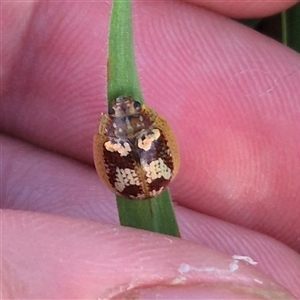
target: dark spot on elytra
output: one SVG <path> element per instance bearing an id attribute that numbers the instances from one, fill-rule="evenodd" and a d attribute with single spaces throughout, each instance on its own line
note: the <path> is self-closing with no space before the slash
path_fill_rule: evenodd
<path id="1" fill-rule="evenodd" d="M 142 195 L 144 194 L 142 188 L 142 186 L 132 185 L 130 185 L 125 187 L 121 194 L 125 197 L 127 198 L 139 200 L 137 197 L 138 195 Z"/>
<path id="2" fill-rule="evenodd" d="M 158 178 L 154 180 L 150 183 L 148 184 L 149 190 L 150 191 L 156 190 L 154 191 L 159 191 L 161 187 L 162 187 L 166 188 L 170 182 L 170 180 L 166 180 L 165 178 L 161 177 L 162 178 Z"/>

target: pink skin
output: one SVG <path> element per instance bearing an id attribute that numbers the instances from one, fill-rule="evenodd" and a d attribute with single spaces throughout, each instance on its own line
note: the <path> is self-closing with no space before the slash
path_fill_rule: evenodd
<path id="1" fill-rule="evenodd" d="M 184 2 L 159 1 L 155 3 L 140 1 L 135 4 L 134 15 L 137 64 L 147 103 L 168 119 L 179 140 L 182 163 L 178 177 L 171 187 L 183 239 L 177 239 L 118 226 L 114 197 L 99 180 L 92 165 L 92 138 L 98 126 L 100 112 L 105 111 L 107 38 L 110 3 L 3 3 L 2 118 L 2 158 L 3 162 L 2 207 L 8 209 L 2 211 L 2 254 L 3 298 L 70 299 L 120 297 L 125 292 L 145 298 L 153 298 L 158 292 L 173 298 L 177 294 L 217 298 L 224 297 L 239 299 L 282 298 L 300 297 L 300 258 L 296 251 L 300 251 L 299 188 L 300 160 L 300 63 L 299 54 L 224 17 Z M 283 3 L 274 2 L 261 9 L 253 7 L 248 12 L 251 17 L 284 9 Z M 249 256 L 259 264 L 254 266 L 232 259 L 234 254 Z M 230 9 L 232 16 L 245 16 L 238 7 Z M 227 14 L 227 6 L 211 6 L 220 13 Z M 175 283 L 190 287 L 182 291 L 182 285 L 164 289 Z M 207 290 L 210 286 L 214 284 L 214 294 Z"/>
<path id="2" fill-rule="evenodd" d="M 211 10 L 232 18 L 258 18 L 272 15 L 280 12 L 294 5 L 298 1 L 296 0 L 290 1 L 292 0 L 279 1 L 277 0 L 251 1 L 231 0 L 227 2 L 225 1 L 218 1 L 196 0 L 189 0 L 188 2 L 204 7 L 209 10 Z"/>

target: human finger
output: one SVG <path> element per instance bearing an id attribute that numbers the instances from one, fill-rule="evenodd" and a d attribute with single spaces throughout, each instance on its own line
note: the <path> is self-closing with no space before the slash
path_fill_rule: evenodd
<path id="1" fill-rule="evenodd" d="M 199 211 L 263 232 L 282 241 L 295 249 L 299 249 L 299 186 L 298 182 L 300 145 L 298 137 L 299 127 L 299 55 L 277 43 L 227 19 L 183 3 L 160 2 L 154 6 L 146 2 L 137 2 L 135 9 L 136 16 L 144 16 L 136 24 L 137 59 L 144 92 L 148 103 L 166 117 L 174 129 L 180 145 L 182 162 L 177 182 L 173 184 L 173 195 L 178 203 Z M 96 129 L 98 121 L 97 108 L 104 111 L 104 98 L 105 76 L 99 81 L 99 66 L 104 66 L 106 59 L 104 54 L 97 55 L 94 46 L 84 40 L 97 20 L 92 18 L 90 23 L 86 22 L 82 35 L 59 39 L 52 43 L 51 37 L 65 36 L 54 34 L 57 28 L 70 28 L 66 26 L 45 26 L 46 34 L 41 35 L 38 40 L 44 41 L 44 36 L 48 37 L 47 51 L 41 51 L 42 47 L 35 48 L 31 51 L 25 47 L 24 62 L 28 62 L 31 53 L 37 52 L 41 59 L 26 75 L 22 66 L 21 72 L 12 77 L 12 84 L 3 103 L 4 110 L 3 127 L 7 133 L 16 135 L 33 143 L 92 164 L 92 136 Z M 69 25 L 80 23 L 75 12 L 79 8 L 95 17 L 92 6 L 81 6 L 77 3 L 71 10 L 75 17 Z M 53 55 L 69 41 L 68 64 L 64 64 L 65 57 Z M 77 39 L 81 43 L 77 54 L 84 53 L 87 61 L 71 55 L 78 47 L 71 48 Z M 109 7 L 104 3 L 101 11 L 103 23 L 108 24 Z M 108 33 L 98 32 L 100 38 L 91 40 L 105 42 Z M 33 88 L 21 80 L 29 77 L 36 84 Z M 101 85 L 103 99 L 100 103 L 89 95 L 101 95 Z M 81 68 L 80 77 L 75 77 L 78 64 Z M 96 55 L 99 59 L 99 63 L 89 63 Z M 157 8 L 168 13 L 157 15 Z M 61 72 L 70 68 L 69 77 Z M 83 99 L 84 92 L 87 86 L 89 94 Z M 40 6 L 40 13 L 50 5 Z M 36 14 L 36 20 L 45 15 Z M 161 54 L 168 53 L 168 59 Z M 62 17 L 59 22 L 67 22 Z M 54 63 L 58 68 L 50 68 Z"/>
<path id="2" fill-rule="evenodd" d="M 73 218 L 97 221 L 103 224 L 118 224 L 118 218 L 115 198 L 98 179 L 95 170 L 91 167 L 71 159 L 46 151 L 39 148 L 8 137 L 2 137 L 2 157 L 3 161 L 2 170 L 3 175 L 2 188 L 2 208 L 18 210 L 24 210 L 64 216 Z M 175 205 L 176 214 L 182 238 L 230 255 L 249 256 L 258 264 L 258 268 L 297 295 L 300 285 L 300 264 L 298 255 L 286 246 L 269 237 L 258 233 L 193 211 L 179 206 Z"/>
<path id="3" fill-rule="evenodd" d="M 3 279 L 2 292 L 4 298 L 40 298 L 44 299 L 81 298 L 100 298 L 113 299 L 130 297 L 151 298 L 160 293 L 173 299 L 175 295 L 181 295 L 206 296 L 206 298 L 215 298 L 225 294 L 231 299 L 235 298 L 296 299 L 293 295 L 268 276 L 255 267 L 238 259 L 196 244 L 179 239 L 137 230 L 96 223 L 78 219 L 62 218 L 57 216 L 27 212 L 6 210 L 2 212 L 2 233 L 3 237 L 2 246 L 3 265 L 2 272 Z"/>
<path id="4" fill-rule="evenodd" d="M 274 14 L 279 13 L 289 8 L 294 5 L 298 2 L 297 0 L 291 1 L 275 1 L 277 0 L 269 1 L 241 1 L 237 0 L 225 1 L 214 1 L 192 0 L 187 1 L 192 3 L 224 15 L 234 18 L 257 18 L 269 16 Z"/>

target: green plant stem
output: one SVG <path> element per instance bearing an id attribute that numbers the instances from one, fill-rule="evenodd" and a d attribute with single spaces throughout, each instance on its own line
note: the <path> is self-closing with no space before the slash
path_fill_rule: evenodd
<path id="1" fill-rule="evenodd" d="M 169 196 L 169 191 L 166 189 L 163 193 L 154 198 L 141 201 L 131 201 L 118 196 L 117 199 L 118 210 L 123 212 L 119 215 L 120 223 L 130 227 L 132 227 L 160 233 L 167 234 L 173 236 L 180 237 L 180 235 L 178 227 L 173 209 L 172 203 Z"/>
<path id="2" fill-rule="evenodd" d="M 131 3 L 129 0 L 114 0 L 111 16 L 109 38 L 108 72 L 108 80 L 107 91 L 109 104 L 111 104 L 113 100 L 120 96 L 131 96 L 140 103 L 144 103 L 143 97 L 138 77 L 134 53 L 133 38 Z"/>
<path id="3" fill-rule="evenodd" d="M 288 10 L 282 13 L 281 17 L 282 29 L 282 43 L 300 53 L 300 3 L 299 3 Z"/>
<path id="4" fill-rule="evenodd" d="M 107 87 L 108 105 L 110 106 L 113 100 L 120 96 L 130 96 L 139 102 L 144 103 L 143 97 L 138 77 L 134 53 L 131 8 L 131 4 L 130 0 L 114 0 L 111 16 L 109 38 L 108 73 L 108 83 Z M 154 198 L 138 201 L 132 200 L 117 196 L 117 203 L 120 221 L 121 225 L 153 231 L 178 237 L 180 236 L 175 216 L 169 191 L 165 190 L 163 193 Z"/>
<path id="5" fill-rule="evenodd" d="M 286 15 L 286 11 L 285 11 L 281 13 L 281 22 L 282 26 L 281 24 L 282 34 L 282 43 L 285 45 L 287 45 L 287 24 Z"/>

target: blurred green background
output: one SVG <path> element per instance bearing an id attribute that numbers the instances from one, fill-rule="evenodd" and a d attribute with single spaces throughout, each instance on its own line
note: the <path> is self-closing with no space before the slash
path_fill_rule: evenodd
<path id="1" fill-rule="evenodd" d="M 270 17 L 259 19 L 244 20 L 240 21 L 242 23 L 254 29 L 259 32 L 268 36 L 288 46 L 296 51 L 300 53 L 300 2 L 288 10 L 280 14 L 275 15 Z"/>

